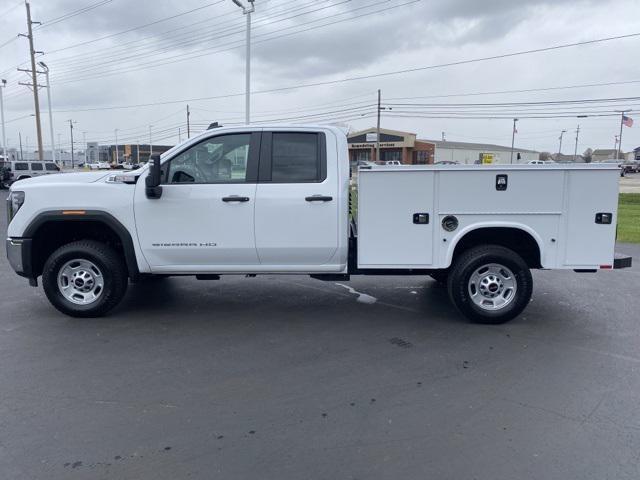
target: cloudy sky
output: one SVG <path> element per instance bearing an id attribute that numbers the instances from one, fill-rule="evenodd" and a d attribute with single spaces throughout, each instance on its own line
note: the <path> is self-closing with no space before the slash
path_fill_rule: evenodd
<path id="1" fill-rule="evenodd" d="M 253 18 L 252 121 L 340 123 L 358 129 L 374 126 L 377 89 L 383 90 L 383 127 L 416 132 L 420 138 L 439 139 L 445 131 L 446 140 L 511 144 L 512 117 L 520 117 L 516 142 L 520 147 L 557 152 L 560 132 L 567 129 L 562 152 L 573 153 L 576 125 L 581 127 L 579 148 L 613 148 L 621 118 L 609 115 L 616 110 L 634 108 L 636 125 L 624 130 L 623 149 L 628 151 L 640 145 L 640 36 L 517 56 L 445 66 L 439 65 L 640 32 L 640 2 L 635 0 L 256 0 Z M 69 149 L 69 119 L 74 121 L 76 140 L 113 142 L 117 127 L 120 143 L 148 142 L 150 126 L 154 143 L 174 144 L 186 129 L 186 104 L 191 108 L 192 131 L 201 131 L 211 120 L 229 124 L 244 122 L 245 18 L 231 0 L 31 0 L 32 17 L 44 24 L 34 28 L 35 47 L 51 71 L 55 139 Z M 15 69 L 28 67 L 28 41 L 15 35 L 26 31 L 25 5 L 17 0 L 0 0 L 0 76 L 9 82 L 4 92 L 8 145 L 17 148 L 19 131 L 31 151 L 36 147 L 33 96 L 25 85 L 29 77 Z M 46 91 L 41 89 L 45 149 L 50 144 Z M 540 103 L 536 102 L 598 100 L 594 102 Z M 404 73 L 378 75 L 414 69 Z"/>

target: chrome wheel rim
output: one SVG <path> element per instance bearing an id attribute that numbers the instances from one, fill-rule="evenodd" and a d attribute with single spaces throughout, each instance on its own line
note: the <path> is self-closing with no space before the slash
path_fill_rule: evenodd
<path id="1" fill-rule="evenodd" d="M 57 282 L 60 293 L 69 301 L 78 305 L 88 305 L 97 301 L 103 293 L 104 287 L 104 278 L 100 269 L 91 261 L 84 259 L 74 259 L 64 264 L 58 274 Z"/>
<path id="2" fill-rule="evenodd" d="M 515 276 L 511 270 L 503 265 L 497 264 L 486 264 L 476 269 L 471 275 L 468 282 L 468 289 L 471 299 L 475 305 L 484 310 L 491 311 L 496 311 L 506 308 L 515 298 L 517 290 L 517 282 Z"/>

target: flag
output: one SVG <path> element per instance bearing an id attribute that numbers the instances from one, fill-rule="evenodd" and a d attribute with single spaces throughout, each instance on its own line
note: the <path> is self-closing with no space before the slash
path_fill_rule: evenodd
<path id="1" fill-rule="evenodd" d="M 514 123 L 514 127 L 513 132 L 515 134 L 519 133 L 518 132 L 517 128 Z"/>
<path id="2" fill-rule="evenodd" d="M 628 127 L 632 127 L 634 122 L 633 119 L 624 115 L 622 117 L 622 124 Z"/>

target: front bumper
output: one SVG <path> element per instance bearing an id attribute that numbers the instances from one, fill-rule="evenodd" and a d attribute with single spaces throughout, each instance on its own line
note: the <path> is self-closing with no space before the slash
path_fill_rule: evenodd
<path id="1" fill-rule="evenodd" d="M 9 263 L 16 273 L 21 276 L 34 280 L 32 257 L 32 239 L 26 238 L 8 238 L 6 241 L 6 250 Z"/>

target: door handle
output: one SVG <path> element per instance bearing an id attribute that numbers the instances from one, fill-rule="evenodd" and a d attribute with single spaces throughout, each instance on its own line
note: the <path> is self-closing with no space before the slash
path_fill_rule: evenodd
<path id="1" fill-rule="evenodd" d="M 333 197 L 329 196 L 315 195 L 311 196 L 308 196 L 304 199 L 308 202 L 328 202 L 333 200 Z"/>
<path id="2" fill-rule="evenodd" d="M 224 197 L 223 196 L 222 201 L 226 203 L 233 202 L 247 202 L 251 199 L 249 197 L 237 196 L 230 196 L 228 197 Z"/>

